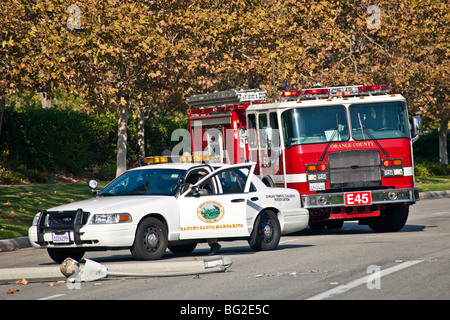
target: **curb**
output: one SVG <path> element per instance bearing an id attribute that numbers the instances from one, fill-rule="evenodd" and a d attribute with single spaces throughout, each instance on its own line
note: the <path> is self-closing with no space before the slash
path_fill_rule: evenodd
<path id="1" fill-rule="evenodd" d="M 23 236 L 25 237 L 12 238 L 10 239 L 0 240 L 0 249 L 6 250 L 8 251 L 12 249 L 20 248 L 24 248 L 31 247 L 31 244 L 27 236 Z M 438 191 L 420 192 L 420 199 L 433 199 L 450 197 L 450 190 L 446 191 Z"/>
<path id="2" fill-rule="evenodd" d="M 419 193 L 420 197 L 420 199 L 432 199 L 441 198 L 450 197 L 450 191 L 429 191 L 427 192 L 421 192 Z"/>
<path id="3" fill-rule="evenodd" d="M 24 235 L 24 237 L 13 238 L 9 239 L 0 240 L 0 249 L 7 251 L 14 249 L 31 247 L 31 244 L 28 237 Z"/>

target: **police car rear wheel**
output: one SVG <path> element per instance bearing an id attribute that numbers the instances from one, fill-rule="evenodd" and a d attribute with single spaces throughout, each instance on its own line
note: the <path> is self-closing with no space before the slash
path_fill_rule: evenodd
<path id="1" fill-rule="evenodd" d="M 249 240 L 249 244 L 253 250 L 257 251 L 272 250 L 276 249 L 278 245 L 280 239 L 281 233 L 281 228 L 277 217 L 275 213 L 271 211 L 263 211 L 257 218 L 255 224 L 254 230 L 253 230 Z"/>
<path id="2" fill-rule="evenodd" d="M 168 234 L 166 226 L 159 220 L 155 218 L 151 217 L 142 221 L 138 227 L 136 234 L 135 241 L 131 250 L 133 257 L 138 260 L 156 260 L 161 258 L 164 254 L 167 248 L 168 244 Z"/>

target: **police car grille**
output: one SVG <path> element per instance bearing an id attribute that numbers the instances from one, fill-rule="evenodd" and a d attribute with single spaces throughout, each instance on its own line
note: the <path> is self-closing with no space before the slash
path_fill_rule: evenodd
<path id="1" fill-rule="evenodd" d="M 332 153 L 328 154 L 328 161 L 329 175 L 330 189 L 359 188 L 381 186 L 381 177 L 380 154 L 379 150 L 353 150 L 349 151 L 345 151 Z"/>
<path id="2" fill-rule="evenodd" d="M 76 213 L 76 211 L 64 211 L 62 212 L 48 212 L 47 215 L 48 217 L 45 224 L 46 226 L 54 229 L 72 227 L 74 224 Z M 88 212 L 83 212 L 82 225 L 86 224 L 88 220 L 89 214 Z"/>

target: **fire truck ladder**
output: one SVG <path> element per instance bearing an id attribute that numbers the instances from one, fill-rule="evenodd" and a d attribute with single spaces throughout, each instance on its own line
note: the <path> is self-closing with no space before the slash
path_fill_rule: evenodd
<path id="1" fill-rule="evenodd" d="M 230 90 L 222 91 L 218 91 L 211 93 L 194 95 L 187 98 L 186 100 L 191 106 L 198 107 L 213 107 L 242 104 L 246 103 L 265 102 L 266 100 L 267 90 L 261 90 L 255 89 L 241 90 L 232 89 Z"/>

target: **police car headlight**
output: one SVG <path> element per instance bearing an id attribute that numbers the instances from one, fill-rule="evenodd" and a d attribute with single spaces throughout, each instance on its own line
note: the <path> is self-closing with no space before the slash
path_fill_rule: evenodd
<path id="1" fill-rule="evenodd" d="M 37 224 L 39 220 L 39 218 L 42 212 L 40 212 L 36 214 L 33 220 L 32 225 L 33 226 L 37 226 Z"/>
<path id="2" fill-rule="evenodd" d="M 92 219 L 91 223 L 94 224 L 112 224 L 119 223 L 132 222 L 132 219 L 130 214 L 126 213 L 121 213 L 119 214 L 95 214 Z"/>

